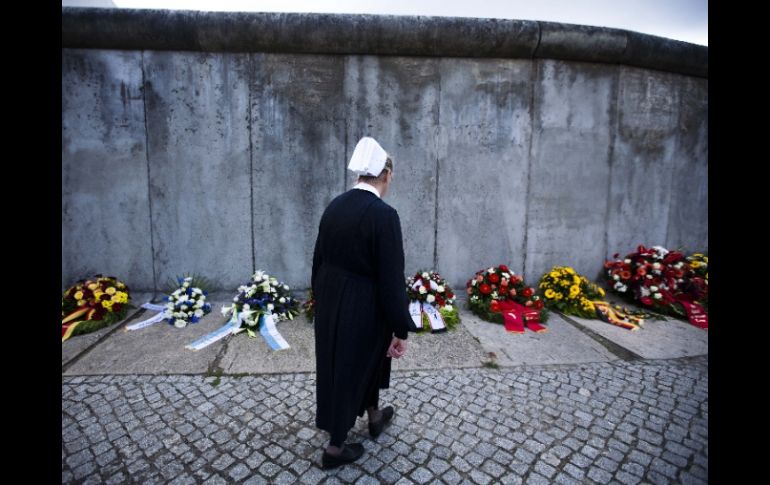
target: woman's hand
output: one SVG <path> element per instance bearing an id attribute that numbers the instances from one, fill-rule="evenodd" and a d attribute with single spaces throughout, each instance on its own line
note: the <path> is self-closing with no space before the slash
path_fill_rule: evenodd
<path id="1" fill-rule="evenodd" d="M 407 342 L 394 336 L 386 354 L 387 357 L 398 358 L 402 357 L 405 353 L 407 348 Z"/>

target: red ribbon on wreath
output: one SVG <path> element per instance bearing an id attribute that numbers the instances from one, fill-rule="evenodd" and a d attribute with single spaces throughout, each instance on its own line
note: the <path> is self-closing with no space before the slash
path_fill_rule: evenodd
<path id="1" fill-rule="evenodd" d="M 490 304 L 490 310 L 494 312 L 502 313 L 506 331 L 514 333 L 525 333 L 525 327 L 537 333 L 546 332 L 548 329 L 539 324 L 540 312 L 539 310 L 527 307 L 507 298 L 506 300 L 493 300 Z"/>

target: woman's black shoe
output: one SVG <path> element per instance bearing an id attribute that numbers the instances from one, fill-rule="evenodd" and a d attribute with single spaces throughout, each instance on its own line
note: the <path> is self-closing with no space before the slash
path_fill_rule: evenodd
<path id="1" fill-rule="evenodd" d="M 355 461 L 363 455 L 364 451 L 364 447 L 358 443 L 353 444 L 345 444 L 340 454 L 338 455 L 332 455 L 324 451 L 322 458 L 322 469 L 331 469 Z"/>
<path id="2" fill-rule="evenodd" d="M 380 435 L 386 426 L 391 420 L 394 414 L 394 410 L 392 406 L 388 406 L 382 409 L 382 414 L 380 419 L 374 423 L 370 422 L 369 425 L 369 432 L 371 437 L 375 438 Z"/>

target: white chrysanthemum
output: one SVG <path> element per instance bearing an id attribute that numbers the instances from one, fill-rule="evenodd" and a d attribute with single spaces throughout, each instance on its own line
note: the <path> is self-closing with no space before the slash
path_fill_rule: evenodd
<path id="1" fill-rule="evenodd" d="M 653 293 L 658 292 L 659 288 L 656 286 L 651 286 L 650 289 L 651 293 L 652 291 Z"/>
<path id="2" fill-rule="evenodd" d="M 430 294 L 426 297 L 426 301 L 429 303 L 433 303 L 435 301 L 435 297 L 431 294 Z"/>
<path id="3" fill-rule="evenodd" d="M 453 308 L 451 304 L 446 304 L 444 307 L 446 310 L 451 311 L 453 310 Z"/>
<path id="4" fill-rule="evenodd" d="M 661 299 L 662 298 L 662 294 L 660 293 L 655 293 L 653 296 L 653 298 L 657 299 Z"/>
<path id="5" fill-rule="evenodd" d="M 502 277 L 506 279 L 510 279 L 511 275 L 510 273 L 504 272 L 502 273 Z"/>
<path id="6" fill-rule="evenodd" d="M 498 297 L 498 295 L 497 291 L 493 291 L 491 294 L 491 297 L 494 299 Z"/>
<path id="7" fill-rule="evenodd" d="M 418 290 L 420 294 L 425 294 L 427 293 L 427 289 L 423 286 L 420 286 Z"/>
<path id="8" fill-rule="evenodd" d="M 283 285 L 283 289 L 287 291 L 290 289 L 288 285 Z"/>
<path id="9" fill-rule="evenodd" d="M 272 304 L 268 304 L 267 307 L 268 310 L 271 311 L 274 309 L 274 305 Z"/>
<path id="10" fill-rule="evenodd" d="M 614 274 L 616 275 L 613 275 L 613 279 L 616 281 L 617 281 L 621 278 L 620 277 L 618 274 Z"/>
<path id="11" fill-rule="evenodd" d="M 166 308 L 171 309 L 175 308 L 174 307 L 174 303 L 170 302 L 166 304 Z"/>
<path id="12" fill-rule="evenodd" d="M 656 269 L 660 269 L 661 265 L 659 262 L 654 262 L 653 264 L 653 268 Z"/>
<path id="13" fill-rule="evenodd" d="M 280 299 L 279 297 L 279 301 L 280 303 L 284 303 L 286 302 L 286 298 L 285 297 L 281 297 Z"/>
<path id="14" fill-rule="evenodd" d="M 471 295 L 471 300 L 474 301 L 478 300 L 479 298 L 478 296 L 474 295 L 472 297 Z"/>
<path id="15" fill-rule="evenodd" d="M 174 323 L 175 327 L 180 328 L 184 328 L 187 324 L 187 322 L 185 320 L 181 319 L 177 319 Z"/>
<path id="16" fill-rule="evenodd" d="M 645 287 L 641 287 L 641 295 L 642 297 L 646 297 L 650 295 L 651 293 L 649 289 Z"/>
<path id="17" fill-rule="evenodd" d="M 446 290 L 445 289 L 443 285 L 439 285 L 437 288 L 437 292 L 442 293 Z"/>
<path id="18" fill-rule="evenodd" d="M 248 311 L 250 309 L 250 305 L 247 303 L 243 305 L 242 310 L 244 311 Z"/>
<path id="19" fill-rule="evenodd" d="M 490 272 L 490 274 L 495 272 L 495 268 L 494 267 L 490 267 L 487 271 L 489 274 Z"/>
<path id="20" fill-rule="evenodd" d="M 204 315 L 204 311 L 201 309 L 197 309 L 196 311 L 195 309 L 194 315 L 198 317 L 199 318 L 203 316 Z"/>
<path id="21" fill-rule="evenodd" d="M 477 282 L 478 281 L 474 278 L 471 283 L 472 286 L 475 286 Z"/>
<path id="22" fill-rule="evenodd" d="M 653 279 L 653 276 L 648 274 L 647 276 L 646 274 L 646 278 L 649 279 Z"/>
<path id="23" fill-rule="evenodd" d="M 625 260 L 624 258 L 624 263 L 626 264 L 630 264 L 632 262 L 631 259 L 626 258 Z"/>
<path id="24" fill-rule="evenodd" d="M 429 274 L 427 272 L 423 272 L 422 275 L 423 278 L 427 279 L 429 278 Z"/>

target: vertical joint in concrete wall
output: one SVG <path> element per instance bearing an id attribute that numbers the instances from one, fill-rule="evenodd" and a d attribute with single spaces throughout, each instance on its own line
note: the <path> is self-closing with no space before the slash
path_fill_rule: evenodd
<path id="1" fill-rule="evenodd" d="M 145 149 L 147 168 L 147 180 L 148 196 L 149 216 L 151 247 L 151 256 L 153 280 L 153 292 L 160 291 L 158 284 L 158 277 L 156 272 L 154 240 L 154 223 L 153 218 L 152 195 L 150 156 L 149 134 L 147 116 L 147 89 L 145 73 L 145 63 L 144 50 L 141 50 L 141 57 L 142 83 L 142 97 L 144 118 L 145 140 Z M 153 294 L 153 300 L 155 299 Z"/>
<path id="2" fill-rule="evenodd" d="M 344 138 L 345 136 L 344 151 L 344 158 L 342 162 L 342 191 L 344 192 L 346 188 L 347 167 L 348 155 L 348 130 L 349 126 L 348 125 L 349 119 L 345 116 L 345 133 Z"/>
<path id="3" fill-rule="evenodd" d="M 610 104 L 611 113 L 610 114 L 610 130 L 609 137 L 610 145 L 608 151 L 608 166 L 609 164 L 606 204 L 605 217 L 604 224 L 605 228 L 604 235 L 604 258 L 609 257 L 609 245 L 610 215 L 612 208 L 612 192 L 613 162 L 616 140 L 619 129 L 620 105 L 620 78 L 621 66 L 617 65 L 615 73 L 615 87 Z"/>
<path id="4" fill-rule="evenodd" d="M 254 216 L 254 189 L 253 185 L 254 181 L 253 140 L 252 142 L 252 102 L 253 74 L 254 70 L 253 65 L 253 54 L 249 53 L 248 58 L 248 119 L 247 123 L 249 139 L 249 174 L 250 202 L 249 210 L 250 214 L 251 232 L 250 230 L 251 239 L 252 273 L 256 272 L 256 261 L 255 250 L 256 250 L 254 234 L 255 225 Z"/>
<path id="5" fill-rule="evenodd" d="M 527 279 L 528 233 L 529 235 L 529 217 L 531 189 L 532 155 L 533 141 L 535 134 L 535 94 L 536 84 L 539 78 L 539 62 L 536 58 L 532 60 L 530 101 L 529 105 L 530 111 L 530 130 L 528 151 L 526 192 L 524 222 L 524 234 L 522 264 L 522 275 Z"/>
<path id="6" fill-rule="evenodd" d="M 436 130 L 434 130 L 434 146 L 436 157 L 436 166 L 435 170 L 436 176 L 434 210 L 434 244 L 433 265 L 434 271 L 438 271 L 438 250 L 437 246 L 438 242 L 438 223 L 439 213 L 438 209 L 439 205 L 439 188 L 440 166 L 440 155 L 439 144 L 441 140 L 441 119 L 440 115 L 441 101 L 441 74 L 440 63 L 439 65 L 438 88 L 437 101 L 438 109 Z"/>
<path id="7" fill-rule="evenodd" d="M 681 152 L 679 150 L 681 139 L 679 128 L 681 125 L 681 119 L 683 111 L 683 101 L 684 95 L 682 91 L 682 82 L 677 83 L 678 98 L 677 129 L 677 133 L 675 145 L 673 153 L 676 155 Z M 671 220 L 672 206 L 675 204 L 670 200 L 668 205 L 665 241 L 665 245 L 670 248 L 674 245 L 670 238 L 671 236 Z M 674 178 L 678 175 L 676 160 L 673 161 L 675 162 L 670 164 L 671 168 L 671 175 L 669 178 L 670 185 L 667 193 L 672 194 L 675 184 Z M 681 249 L 685 250 L 688 248 L 678 247 L 682 242 L 680 237 L 680 240 L 676 242 L 677 246 L 671 249 Z"/>

